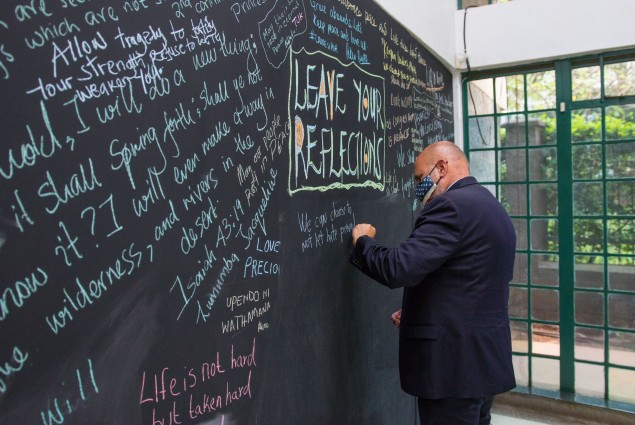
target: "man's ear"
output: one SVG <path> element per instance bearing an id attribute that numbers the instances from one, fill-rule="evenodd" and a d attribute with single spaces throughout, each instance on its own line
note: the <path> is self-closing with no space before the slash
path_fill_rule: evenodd
<path id="1" fill-rule="evenodd" d="M 436 165 L 439 172 L 441 176 L 445 176 L 447 174 L 448 170 L 448 161 L 446 160 L 442 160 L 442 159 L 438 161 Z"/>

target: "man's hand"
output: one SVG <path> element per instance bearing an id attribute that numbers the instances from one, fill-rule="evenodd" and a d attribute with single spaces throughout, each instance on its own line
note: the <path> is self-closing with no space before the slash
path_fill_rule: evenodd
<path id="1" fill-rule="evenodd" d="M 400 327 L 401 314 L 402 310 L 401 309 L 395 312 L 391 315 L 391 319 L 394 325 L 398 328 Z"/>
<path id="2" fill-rule="evenodd" d="M 376 233 L 376 229 L 372 225 L 364 223 L 360 223 L 355 226 L 352 231 L 352 238 L 353 246 L 355 246 L 358 238 L 362 236 L 367 236 L 374 237 Z"/>

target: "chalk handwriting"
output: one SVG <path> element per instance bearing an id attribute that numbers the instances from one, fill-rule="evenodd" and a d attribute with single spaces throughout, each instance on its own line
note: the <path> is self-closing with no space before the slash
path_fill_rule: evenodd
<path id="1" fill-rule="evenodd" d="M 344 206 L 333 201 L 329 210 L 324 210 L 311 217 L 307 211 L 297 213 L 298 227 L 302 238 L 300 244 L 300 249 L 304 252 L 327 245 L 338 243 L 343 244 L 347 243 L 353 227 L 355 226 L 355 214 L 348 200 Z"/>
<path id="2" fill-rule="evenodd" d="M 208 361 L 174 368 L 166 366 L 156 370 L 143 370 L 140 375 L 139 394 L 138 405 L 152 407 L 152 423 L 171 424 L 183 423 L 177 418 L 201 419 L 220 410 L 245 397 L 252 398 L 252 371 L 258 367 L 257 354 L 257 340 L 255 336 L 251 341 L 251 348 L 246 348 L 233 344 L 225 350 L 212 351 Z M 187 409 L 184 413 L 178 401 L 187 399 Z M 210 383 L 218 383 L 211 392 L 207 389 Z M 168 410 L 159 409 L 168 403 Z M 225 423 L 222 417 L 220 423 Z M 233 371 L 230 375 L 227 371 Z"/>
<path id="3" fill-rule="evenodd" d="M 177 276 L 169 292 L 172 293 L 177 286 L 178 293 L 181 297 L 183 305 L 176 319 L 179 320 L 185 309 L 193 299 L 198 289 L 205 280 L 208 272 L 213 268 L 216 257 L 212 249 L 211 251 L 206 245 L 204 247 L 205 251 L 205 255 L 203 259 L 198 261 L 201 266 L 194 276 L 184 285 L 180 276 Z"/>
<path id="4" fill-rule="evenodd" d="M 38 290 L 40 288 L 46 285 L 48 281 L 48 275 L 44 269 L 38 267 L 32 273 L 16 281 L 10 286 L 4 289 L 0 298 L 0 321 L 4 321 L 11 311 L 9 307 L 12 303 L 15 308 L 21 308 L 27 300 L 33 296 Z"/>
<path id="5" fill-rule="evenodd" d="M 231 254 L 230 258 L 223 258 L 223 266 L 209 295 L 205 307 L 201 307 L 200 302 L 198 305 L 199 309 L 198 311 L 197 324 L 200 318 L 205 321 L 207 317 L 209 317 L 211 311 L 219 295 L 222 288 L 234 267 L 235 263 L 239 262 L 240 258 L 235 254 Z"/>
<path id="6" fill-rule="evenodd" d="M 84 169 L 84 164 L 80 164 L 79 171 L 73 174 L 68 182 L 60 186 L 59 184 L 55 182 L 50 172 L 46 171 L 46 181 L 39 186 L 38 193 L 41 198 L 52 198 L 53 203 L 45 208 L 49 214 L 54 214 L 60 206 L 68 203 L 69 201 L 95 189 L 104 186 L 96 175 L 92 159 L 88 157 L 87 170 Z"/>
<path id="7" fill-rule="evenodd" d="M 76 403 L 75 400 L 79 400 L 84 401 L 88 399 L 87 389 L 97 394 L 99 393 L 99 388 L 96 381 L 92 362 L 90 358 L 87 359 L 88 367 L 88 372 L 83 374 L 79 367 L 75 371 L 75 376 L 79 393 L 79 398 L 70 396 L 64 400 L 60 400 L 57 396 L 47 403 L 53 407 L 49 407 L 45 410 L 40 411 L 40 416 L 44 425 L 63 424 L 71 414 L 82 408 L 86 405 L 80 403 Z M 71 404 L 71 398 L 73 398 L 73 402 Z"/>
<path id="8" fill-rule="evenodd" d="M 9 330 L 0 362 L 1 423 L 22 413 L 21 403 L 5 403 L 30 397 L 33 408 L 26 422 L 61 425 L 82 420 L 112 401 L 100 375 L 121 355 L 115 351 L 129 330 L 146 331 L 143 318 L 168 319 L 139 342 L 139 350 L 128 352 L 136 388 L 132 400 L 145 424 L 235 423 L 237 409 L 246 408 L 262 377 L 257 338 L 276 328 L 272 315 L 280 281 L 288 278 L 288 253 L 297 253 L 296 262 L 312 261 L 328 250 L 345 254 L 356 221 L 359 196 L 412 198 L 413 184 L 409 171 L 417 151 L 431 141 L 452 137 L 454 107 L 449 74 L 382 11 L 353 0 L 128 0 L 108 3 L 85 0 L 21 0 L 5 7 L 0 23 L 0 82 L 4 99 L 4 137 L 0 154 L 1 206 L 0 252 L 8 269 L 0 293 L 0 323 Z M 196 351 L 178 359 L 162 349 L 173 343 L 176 350 L 185 337 Z M 110 351 L 104 352 L 86 337 L 89 328 L 98 332 Z M 33 376 L 50 366 L 58 367 L 41 380 L 43 387 L 35 391 Z M 154 347 L 151 363 L 144 350 Z"/>
<path id="9" fill-rule="evenodd" d="M 0 174 L 4 179 L 9 180 L 14 177 L 16 170 L 20 170 L 34 166 L 38 163 L 38 158 L 52 158 L 57 152 L 63 148 L 62 143 L 55 134 L 52 129 L 47 108 L 42 100 L 40 107 L 42 118 L 47 129 L 48 135 L 43 135 L 35 136 L 30 125 L 26 124 L 26 128 L 30 141 L 19 146 L 20 154 L 14 153 L 13 148 L 8 150 L 8 167 L 0 166 Z M 66 143 L 71 145 L 71 151 L 74 141 L 70 136 L 66 138 Z"/>
<path id="10" fill-rule="evenodd" d="M 15 57 L 7 48 L 4 43 L 0 43 L 0 71 L 2 71 L 2 78 L 7 81 L 10 77 L 9 64 L 14 63 L 15 61 Z M 0 19 L 0 28 L 9 29 L 9 25 L 4 21 Z"/>
<path id="11" fill-rule="evenodd" d="M 7 382 L 5 380 L 16 374 L 22 370 L 27 361 L 29 357 L 29 352 L 22 352 L 19 346 L 14 346 L 12 350 L 12 354 L 10 360 L 0 363 L 0 394 L 3 394 L 7 392 L 8 386 Z"/>
<path id="12" fill-rule="evenodd" d="M 290 46 L 295 38 L 307 30 L 307 23 L 305 6 L 303 0 L 276 0 L 275 4 L 265 17 L 258 25 L 260 38 L 263 45 L 267 61 L 275 68 L 279 68 L 285 60 L 288 54 Z"/>
<path id="13" fill-rule="evenodd" d="M 64 307 L 52 313 L 45 316 L 45 321 L 55 336 L 67 326 L 74 321 L 81 311 L 90 307 L 108 292 L 109 288 L 126 277 L 131 275 L 143 266 L 142 260 L 147 256 L 142 249 L 136 247 L 133 242 L 127 247 L 122 250 L 109 266 L 97 272 L 97 276 L 87 282 L 75 277 L 74 287 L 64 286 L 62 290 Z M 146 247 L 152 253 L 151 244 Z M 151 255 L 146 264 L 153 261 Z"/>
<path id="14" fill-rule="evenodd" d="M 290 112 L 295 115 L 290 125 L 293 130 L 289 138 L 290 151 L 289 193 L 308 190 L 322 191 L 355 187 L 370 187 L 383 190 L 384 172 L 385 131 L 383 78 L 368 73 L 354 64 L 344 65 L 334 57 L 302 51 L 292 53 L 291 62 L 292 66 L 291 75 Z M 340 102 L 340 93 L 348 93 L 357 100 L 352 106 Z M 321 114 L 326 120 L 327 125 L 316 120 Z"/>

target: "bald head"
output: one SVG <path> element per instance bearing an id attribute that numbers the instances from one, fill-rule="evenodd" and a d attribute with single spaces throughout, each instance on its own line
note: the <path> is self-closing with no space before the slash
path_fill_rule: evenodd
<path id="1" fill-rule="evenodd" d="M 414 167 L 414 176 L 417 183 L 430 173 L 434 182 L 438 182 L 438 188 L 435 192 L 436 196 L 443 193 L 456 181 L 464 177 L 469 176 L 469 163 L 463 151 L 453 143 L 448 141 L 439 141 L 428 146 L 420 153 L 415 162 Z"/>
<path id="2" fill-rule="evenodd" d="M 454 143 L 447 141 L 439 141 L 428 146 L 422 151 L 421 155 L 429 156 L 431 158 L 435 159 L 435 158 L 447 160 L 462 166 L 468 167 L 468 161 L 463 151 Z"/>

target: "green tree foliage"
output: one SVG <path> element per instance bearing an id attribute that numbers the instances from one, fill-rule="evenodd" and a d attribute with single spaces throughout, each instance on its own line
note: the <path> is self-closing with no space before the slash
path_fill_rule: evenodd
<path id="1" fill-rule="evenodd" d="M 608 253 L 608 264 L 635 265 L 635 225 L 632 217 L 635 212 L 635 104 L 624 104 L 571 110 L 571 149 L 574 182 L 574 244 L 576 252 L 595 254 L 584 256 L 589 263 L 601 263 L 603 254 Z M 525 74 L 526 92 L 523 88 L 523 74 L 499 78 L 497 82 L 498 99 L 504 99 L 499 104 L 498 113 L 521 111 L 525 102 L 525 92 L 529 119 L 538 119 L 544 123 L 544 144 L 556 144 L 557 132 L 555 111 L 555 73 L 551 71 Z M 605 65 L 602 73 L 599 65 L 573 69 L 573 101 L 591 101 L 600 99 L 602 92 L 601 76 L 604 76 L 604 95 L 608 98 L 635 96 L 635 61 Z M 542 176 L 531 180 L 553 180 L 557 169 L 557 157 L 545 153 L 540 159 Z M 558 251 L 557 220 L 550 220 L 546 230 L 549 250 Z M 543 200 L 557 203 L 557 192 L 554 185 L 545 185 Z M 506 170 L 516 165 L 506 162 L 500 167 L 503 177 Z M 499 136 L 503 142 L 507 135 L 505 129 L 500 129 Z M 536 160 L 530 156 L 530 161 Z"/>

